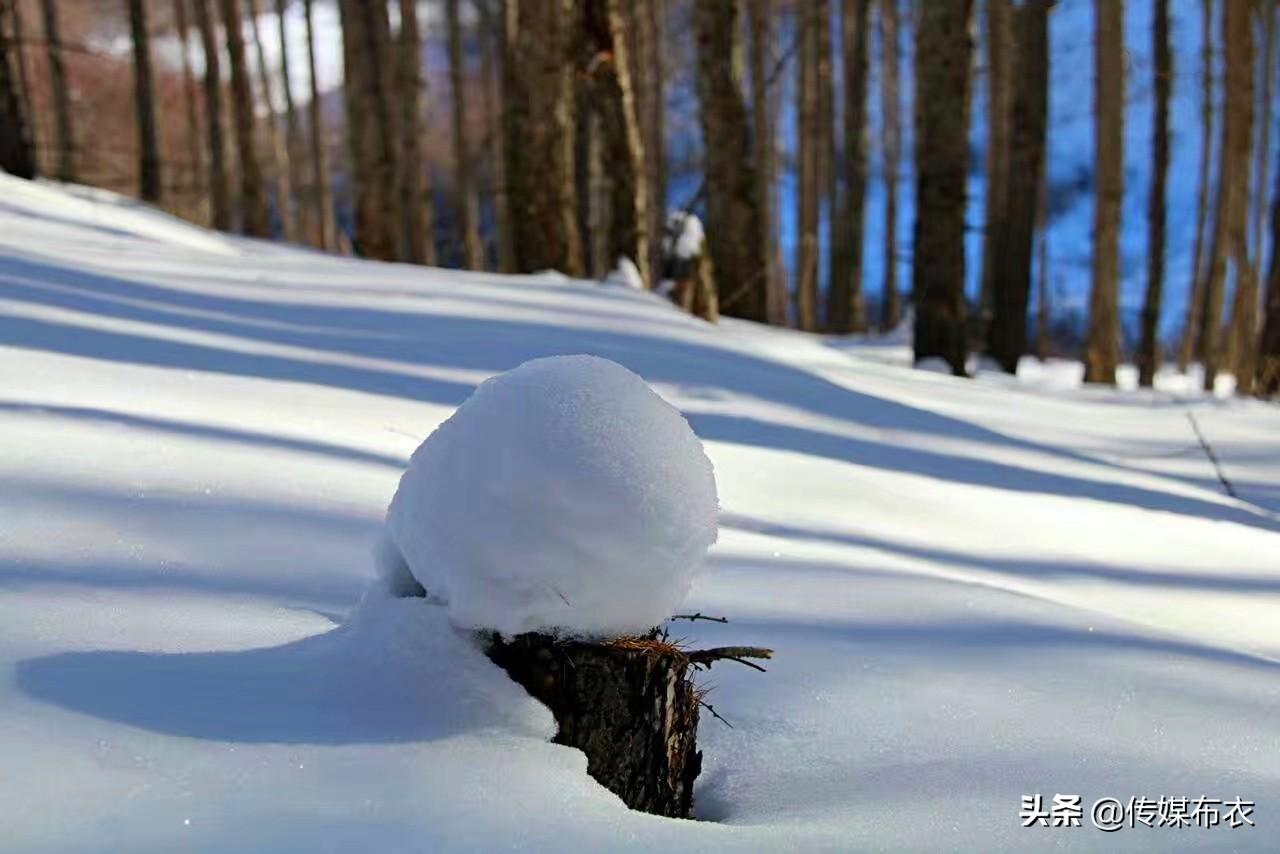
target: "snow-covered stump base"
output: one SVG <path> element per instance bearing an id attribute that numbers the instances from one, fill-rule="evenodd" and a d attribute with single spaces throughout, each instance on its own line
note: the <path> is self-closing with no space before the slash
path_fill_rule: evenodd
<path id="1" fill-rule="evenodd" d="M 505 640 L 495 633 L 486 654 L 554 714 L 559 727 L 555 742 L 582 750 L 587 756 L 589 774 L 633 809 L 668 817 L 691 817 L 693 784 L 701 769 L 701 755 L 696 746 L 700 699 L 690 678 L 691 659 L 680 651 L 558 639 L 546 634 L 528 633 Z"/>

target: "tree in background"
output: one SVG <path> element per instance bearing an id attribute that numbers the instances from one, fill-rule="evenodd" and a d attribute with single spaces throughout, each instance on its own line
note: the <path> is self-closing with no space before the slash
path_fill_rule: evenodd
<path id="1" fill-rule="evenodd" d="M 308 48 L 308 67 L 310 87 L 310 99 L 308 107 L 313 191 L 313 204 L 315 209 L 316 245 L 323 249 L 336 251 L 339 247 L 332 197 L 327 150 L 325 143 L 316 59 L 313 0 L 304 0 L 304 11 Z"/>
<path id="2" fill-rule="evenodd" d="M 994 343 L 989 326 L 994 312 L 995 284 L 999 262 L 999 232 L 1008 224 L 1003 208 L 1008 195 L 1011 126 L 1013 105 L 1013 28 L 1011 0 L 986 0 L 985 7 L 987 75 L 987 142 L 985 155 L 984 230 L 980 276 L 979 319 L 988 336 L 987 346 L 990 353 Z M 1003 331 L 994 333 L 997 338 Z"/>
<path id="3" fill-rule="evenodd" d="M 1225 346 L 1221 332 L 1227 260 L 1231 258 L 1236 266 L 1238 287 L 1248 287 L 1247 237 L 1247 213 L 1253 101 L 1253 47 L 1248 4 L 1222 2 L 1222 13 L 1225 62 L 1225 97 L 1222 142 L 1219 154 L 1219 181 L 1213 232 L 1210 246 L 1199 335 L 1203 351 L 1204 374 L 1203 387 L 1207 392 L 1214 389 Z"/>
<path id="4" fill-rule="evenodd" d="M 223 123 L 220 52 L 216 35 L 216 27 L 209 9 L 210 0 L 193 0 L 197 27 L 200 35 L 205 66 L 203 84 L 204 108 L 208 149 L 208 183 L 212 226 L 216 229 L 228 232 L 232 227 L 230 193 L 227 173 Z"/>
<path id="5" fill-rule="evenodd" d="M 568 275 L 580 275 L 583 268 L 582 247 L 574 209 L 574 137 L 572 69 L 570 50 L 572 11 L 567 0 L 548 0 L 544 2 L 511 2 L 506 4 L 505 34 L 503 59 L 504 147 L 516 271 L 529 273 L 554 268 Z"/>
<path id="6" fill-rule="evenodd" d="M 758 194 L 760 186 L 756 179 L 751 135 L 734 59 L 739 55 L 740 30 L 736 4 L 710 0 L 694 0 L 694 28 L 697 45 L 697 81 L 707 193 L 707 241 L 721 313 L 764 322 L 768 316 L 765 247 L 750 237 L 759 233 L 762 210 Z"/>
<path id="7" fill-rule="evenodd" d="M 190 44 L 190 26 L 186 0 L 174 0 L 174 17 L 181 48 L 183 94 L 186 129 L 186 145 L 193 157 L 194 184 L 203 191 L 207 177 L 204 153 L 204 141 L 201 134 L 198 104 L 199 98 L 198 89 L 195 81 Z"/>
<path id="8" fill-rule="evenodd" d="M 913 294 L 915 303 L 914 356 L 916 361 L 941 357 L 956 375 L 965 375 L 965 266 L 964 247 L 972 43 L 970 24 L 973 7 L 972 0 L 921 3 L 916 33 L 915 65 L 916 95 L 915 99 L 916 217 L 914 229 Z"/>
<path id="9" fill-rule="evenodd" d="M 231 74 L 232 113 L 240 168 L 240 201 L 243 233 L 252 237 L 267 238 L 271 236 L 267 200 L 262 173 L 255 148 L 255 110 L 242 30 L 243 16 L 239 0 L 219 0 Z"/>
<path id="10" fill-rule="evenodd" d="M 285 155 L 288 166 L 288 177 L 291 193 L 290 202 L 294 203 L 292 219 L 295 228 L 294 239 L 315 244 L 313 237 L 314 229 L 308 226 L 312 215 L 311 209 L 299 201 L 304 182 L 301 132 L 293 95 L 287 24 L 287 0 L 276 0 L 275 12 L 278 26 L 280 65 L 285 121 Z"/>
<path id="11" fill-rule="evenodd" d="M 61 181 L 73 183 L 76 179 L 74 154 L 75 144 L 68 83 L 63 61 L 63 45 L 61 40 L 57 7 L 55 0 L 41 0 L 41 4 L 46 41 L 46 50 L 54 107 L 56 134 L 57 158 L 56 177 Z"/>
<path id="12" fill-rule="evenodd" d="M 454 170 L 455 214 L 464 268 L 473 270 L 484 269 L 484 253 L 479 234 L 479 206 L 471 148 L 467 140 L 466 97 L 465 84 L 466 74 L 461 26 L 459 15 L 459 0 L 445 0 L 451 92 Z"/>
<path id="13" fill-rule="evenodd" d="M 816 4 L 802 4 L 796 12 L 800 53 L 798 70 L 798 102 L 796 114 L 797 159 L 796 220 L 798 224 L 795 267 L 796 286 L 795 297 L 797 326 L 802 330 L 815 331 L 817 327 L 819 288 L 819 233 L 821 210 L 821 150 L 822 146 L 821 105 L 819 82 L 819 55 L 822 50 L 819 22 L 821 11 Z"/>
<path id="14" fill-rule="evenodd" d="M 500 102 L 501 98 L 501 38 L 500 15 L 494 12 L 494 0 L 474 0 L 480 24 L 481 73 L 484 111 L 485 147 L 490 170 L 490 185 L 495 221 L 494 243 L 497 270 L 504 273 L 514 272 L 514 258 L 511 240 L 511 218 L 506 186 L 505 163 L 502 155 Z"/>
<path id="15" fill-rule="evenodd" d="M 1155 15 L 1152 33 L 1153 37 L 1155 112 L 1152 136 L 1153 172 L 1148 208 L 1149 225 L 1147 283 L 1143 309 L 1141 338 L 1135 360 L 1138 366 L 1140 387 L 1152 387 L 1159 362 L 1158 327 L 1161 307 L 1165 262 L 1166 189 L 1169 160 L 1169 99 L 1173 76 L 1169 26 L 1169 0 L 1155 0 Z"/>
<path id="16" fill-rule="evenodd" d="M 867 94 L 869 71 L 869 15 L 871 0 L 843 0 L 841 19 L 841 41 L 843 61 L 843 92 L 844 96 L 843 129 L 842 183 L 833 221 L 833 230 L 830 240 L 834 250 L 827 306 L 827 324 L 830 332 L 841 334 L 865 332 L 867 327 L 866 309 L 862 286 L 863 274 L 863 237 L 867 180 Z"/>
<path id="17" fill-rule="evenodd" d="M 766 314 L 769 324 L 785 324 L 787 311 L 786 285 L 779 261 L 777 211 L 773 200 L 777 176 L 776 123 L 775 99 L 770 96 L 771 76 L 769 59 L 773 49 L 772 0 L 748 0 L 746 7 L 748 22 L 748 50 L 750 70 L 751 124 L 757 199 L 761 209 L 757 222 L 760 232 L 758 239 L 765 249 L 766 277 Z"/>
<path id="18" fill-rule="evenodd" d="M 400 108 L 400 155 L 403 172 L 400 187 L 407 260 L 413 263 L 432 265 L 437 264 L 434 205 L 424 146 L 425 131 L 423 118 L 425 90 L 422 68 L 422 42 L 416 0 L 400 0 L 400 27 L 396 49 L 396 95 Z"/>
<path id="19" fill-rule="evenodd" d="M 1125 80 L 1124 57 L 1124 0 L 1095 0 L 1096 43 L 1095 52 L 1095 122 L 1096 195 L 1094 225 L 1093 270 L 1085 361 L 1085 382 L 1114 384 L 1119 355 L 1120 335 L 1118 311 L 1119 242 L 1124 186 L 1123 165 L 1124 161 L 1123 138 Z"/>
<path id="20" fill-rule="evenodd" d="M 1196 227 L 1186 320 L 1179 347 L 1178 370 L 1185 373 L 1193 357 L 1203 358 L 1203 343 L 1199 338 L 1203 306 L 1206 275 L 1204 268 L 1204 237 L 1207 223 L 1213 126 L 1213 43 L 1212 0 L 1201 0 L 1201 26 L 1202 40 L 1201 63 L 1201 138 L 1196 211 Z"/>
<path id="21" fill-rule="evenodd" d="M 882 148 L 885 192 L 882 301 L 880 323 L 880 331 L 890 331 L 900 323 L 901 307 L 897 276 L 897 215 L 898 181 L 902 144 L 899 81 L 900 48 L 898 0 L 879 0 L 878 8 L 879 36 L 881 48 L 881 110 L 883 119 Z"/>
<path id="22" fill-rule="evenodd" d="M 134 96 L 138 133 L 140 195 L 143 200 L 154 203 L 159 201 L 162 194 L 159 151 L 155 116 L 149 35 L 145 0 L 127 0 L 134 61 Z"/>
<path id="23" fill-rule="evenodd" d="M 641 127 L 647 185 L 648 229 L 650 248 L 650 270 L 655 283 L 661 269 L 661 239 L 666 225 L 667 185 L 666 151 L 667 37 L 665 25 L 667 14 L 667 0 L 626 0 L 630 18 L 635 23 L 636 43 L 632 56 L 632 77 L 637 95 L 637 106 Z"/>
<path id="24" fill-rule="evenodd" d="M 14 44 L 13 5 L 18 0 L 0 0 L 0 170 L 22 178 L 31 179 L 37 175 L 27 116 L 22 101 L 15 67 L 18 59 Z"/>
<path id="25" fill-rule="evenodd" d="M 1280 162 L 1276 168 L 1275 184 L 1271 208 L 1271 244 L 1272 248 L 1268 273 L 1263 333 L 1260 339 L 1256 366 L 1254 392 L 1260 396 L 1269 397 L 1280 395 Z"/>
<path id="26" fill-rule="evenodd" d="M 1003 201 L 994 206 L 996 218 L 989 224 L 984 243 L 991 248 L 983 254 L 991 261 L 987 350 L 1006 372 L 1016 374 L 1018 363 L 1027 346 L 1027 319 L 1032 278 L 1035 237 L 1046 142 L 1049 71 L 1048 16 L 1052 0 L 1029 0 L 1012 12 L 1012 54 L 1006 72 L 1014 71 L 1010 109 L 1008 117 L 1005 162 L 997 171 L 1002 173 L 998 190 L 1004 194 Z"/>
<path id="27" fill-rule="evenodd" d="M 266 125 L 276 189 L 276 207 L 283 229 L 284 239 L 289 242 L 296 242 L 298 234 L 292 196 L 291 166 L 285 140 L 280 127 L 280 116 L 275 103 L 269 68 L 260 28 L 260 8 L 258 0 L 247 0 L 250 32 L 255 49 L 258 77 L 266 114 Z"/>

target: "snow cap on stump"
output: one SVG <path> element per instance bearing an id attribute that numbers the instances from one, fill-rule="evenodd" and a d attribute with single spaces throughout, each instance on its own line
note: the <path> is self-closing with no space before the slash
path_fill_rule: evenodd
<path id="1" fill-rule="evenodd" d="M 414 453 L 388 510 L 387 533 L 414 577 L 431 595 L 447 603 L 451 620 L 458 626 L 492 629 L 510 635 L 532 631 L 555 631 L 584 637 L 644 632 L 668 618 L 682 602 L 717 535 L 717 494 L 712 466 L 688 422 L 634 373 L 606 359 L 582 355 L 537 359 L 486 381 Z"/>

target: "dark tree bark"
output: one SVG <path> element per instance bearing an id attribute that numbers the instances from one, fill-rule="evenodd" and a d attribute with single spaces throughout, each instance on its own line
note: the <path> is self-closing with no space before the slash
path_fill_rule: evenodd
<path id="1" fill-rule="evenodd" d="M 177 31 L 181 42 L 181 46 L 184 111 L 187 135 L 187 145 L 192 154 L 196 178 L 194 183 L 200 187 L 207 179 L 204 144 L 200 128 L 199 112 L 197 103 L 199 95 L 194 75 L 190 46 L 190 25 L 186 0 L 174 0 L 174 12 Z"/>
<path id="2" fill-rule="evenodd" d="M 140 195 L 143 200 L 154 203 L 161 199 L 162 193 L 158 140 L 155 114 L 148 26 L 145 0 L 127 0 L 134 61 L 134 96 L 139 148 L 139 183 Z"/>
<path id="3" fill-rule="evenodd" d="M 882 135 L 884 180 L 886 197 L 884 220 L 882 307 L 880 327 L 883 332 L 897 327 L 901 318 L 901 306 L 897 275 L 897 230 L 898 182 L 901 157 L 901 111 L 899 89 L 899 68 L 900 56 L 898 0 L 879 0 L 879 32 L 882 54 L 881 85 L 881 101 L 884 126 Z"/>
<path id="4" fill-rule="evenodd" d="M 1153 33 L 1155 116 L 1152 135 L 1153 171 L 1148 208 L 1149 231 L 1148 248 L 1147 286 L 1142 315 L 1141 338 L 1136 356 L 1140 387 L 1152 387 L 1159 363 L 1158 330 L 1162 299 L 1165 264 L 1166 187 L 1169 162 L 1169 99 L 1173 76 L 1169 26 L 1169 0 L 1156 0 Z"/>
<path id="5" fill-rule="evenodd" d="M 240 164 L 240 198 L 243 221 L 243 232 L 250 237 L 267 238 L 271 236 L 267 200 L 261 169 L 255 148 L 255 118 L 253 97 L 242 30 L 243 18 L 240 0 L 219 0 L 230 65 L 234 124 L 236 141 Z"/>
<path id="6" fill-rule="evenodd" d="M 1094 227 L 1093 276 L 1090 301 L 1090 316 L 1085 358 L 1085 382 L 1114 385 L 1119 355 L 1118 283 L 1119 275 L 1119 233 L 1123 201 L 1123 134 L 1125 89 L 1123 0 L 1095 0 L 1096 18 L 1096 66 L 1095 75 L 1096 139 L 1095 144 L 1097 168 Z"/>
<path id="7" fill-rule="evenodd" d="M 633 79 L 636 83 L 647 186 L 648 218 L 648 231 L 650 247 L 650 269 L 655 282 L 661 267 L 661 236 L 664 232 L 667 212 L 665 123 L 666 73 L 666 0 L 627 0 L 638 34 L 636 49 L 632 56 Z"/>
<path id="8" fill-rule="evenodd" d="M 1212 0 L 1201 0 L 1201 31 L 1203 35 L 1201 61 L 1201 142 L 1196 211 L 1196 227 L 1186 320 L 1179 348 L 1178 369 L 1185 374 L 1193 356 L 1203 359 L 1203 343 L 1199 339 L 1200 319 L 1202 314 L 1206 274 L 1203 255 L 1204 241 L 1208 211 L 1213 122 L 1213 97 Z"/>
<path id="9" fill-rule="evenodd" d="M 748 0 L 749 61 L 751 74 L 751 110 L 753 149 L 755 160 L 756 195 L 761 209 L 758 224 L 760 231 L 756 238 L 765 249 L 766 277 L 766 302 L 767 322 L 781 325 L 786 323 L 787 303 L 786 289 L 780 264 L 777 237 L 777 215 L 774 198 L 777 170 L 777 162 L 774 100 L 770 94 L 770 59 L 773 47 L 772 0 Z"/>
<path id="10" fill-rule="evenodd" d="M 479 204 L 470 147 L 468 140 L 463 43 L 459 13 L 459 0 L 445 0 L 446 24 L 448 37 L 449 71 L 451 84 L 452 130 L 454 164 L 455 214 L 464 268 L 477 271 L 484 267 L 483 248 L 479 234 Z"/>
<path id="11" fill-rule="evenodd" d="M 821 210 L 821 102 L 818 77 L 818 54 L 821 49 L 818 21 L 820 10 L 815 4 L 802 4 L 797 10 L 800 46 L 797 119 L 798 159 L 797 167 L 798 185 L 796 194 L 798 233 L 796 249 L 796 316 L 798 327 L 806 331 L 816 331 L 819 293 L 819 233 Z"/>
<path id="12" fill-rule="evenodd" d="M 11 25 L 10 46 L 12 54 L 12 73 L 19 100 L 21 114 L 24 118 L 25 137 L 32 161 L 35 173 L 40 173 L 38 117 L 33 109 L 33 97 L 31 77 L 28 68 L 26 53 L 28 37 L 23 21 L 21 0 L 5 0 Z"/>
<path id="13" fill-rule="evenodd" d="M 504 20 L 505 41 L 503 63 L 504 145 L 516 270 L 527 273 L 553 268 L 571 276 L 582 274 L 582 247 L 575 212 L 573 143 L 574 135 L 571 38 L 572 12 L 564 2 L 530 2 L 526 0 L 508 0 Z"/>
<path id="14" fill-rule="evenodd" d="M 987 141 L 985 161 L 985 189 L 984 198 L 985 220 L 980 277 L 979 322 L 986 329 L 988 350 L 992 346 L 990 326 L 994 312 L 995 284 L 1000 256 L 1000 234 L 1008 221 L 1003 208 L 1008 198 L 1010 148 L 1012 132 L 1014 39 L 1011 0 L 986 0 L 985 9 L 987 67 Z"/>
<path id="15" fill-rule="evenodd" d="M 1277 163 L 1271 210 L 1271 243 L 1272 249 L 1268 273 L 1264 325 L 1259 344 L 1254 388 L 1255 394 L 1264 397 L 1273 397 L 1280 394 L 1280 163 Z"/>
<path id="16" fill-rule="evenodd" d="M 1204 390 L 1212 391 L 1225 352 L 1221 331 L 1227 260 L 1234 260 L 1240 285 L 1237 292 L 1252 290 L 1252 300 L 1256 306 L 1256 279 L 1251 280 L 1252 267 L 1247 258 L 1248 191 L 1252 141 L 1253 85 L 1253 45 L 1248 4 L 1223 2 L 1222 12 L 1226 75 L 1223 131 L 1220 158 L 1218 195 L 1213 234 L 1210 246 L 1204 305 L 1199 336 L 1204 348 Z"/>
<path id="17" fill-rule="evenodd" d="M 935 356 L 946 361 L 955 375 L 965 376 L 965 267 L 964 248 L 972 39 L 969 31 L 973 0 L 921 3 L 915 50 L 917 93 L 915 100 L 916 152 L 916 216 L 913 245 L 913 293 L 915 302 L 914 355 L 917 362 Z"/>
<path id="18" fill-rule="evenodd" d="M 251 38 L 254 44 L 259 85 L 266 110 L 266 124 L 276 190 L 276 205 L 286 242 L 295 242 L 298 234 L 292 195 L 291 167 L 285 139 L 282 134 L 270 77 L 270 71 L 260 30 L 259 22 L 261 9 L 258 0 L 247 0 Z"/>
<path id="19" fill-rule="evenodd" d="M 867 322 L 863 288 L 863 238 L 867 176 L 866 104 L 869 66 L 868 57 L 870 0 L 844 0 L 842 7 L 842 36 L 844 111 L 843 185 L 830 239 L 834 250 L 828 305 L 827 323 L 830 331 L 839 334 L 866 332 Z"/>
<path id="20" fill-rule="evenodd" d="M 1036 353 L 1038 360 L 1044 363 L 1050 356 L 1050 333 L 1051 315 L 1049 275 L 1048 228 L 1048 167 L 1047 162 L 1042 165 L 1037 215 L 1037 229 L 1039 233 L 1038 279 Z"/>
<path id="21" fill-rule="evenodd" d="M 36 174 L 34 155 L 29 133 L 27 115 L 24 110 L 14 69 L 17 59 L 11 27 L 13 5 L 17 0 L 0 0 L 0 170 L 21 178 L 33 179 Z"/>
<path id="22" fill-rule="evenodd" d="M 490 170 L 490 184 L 496 231 L 494 242 L 497 270 L 504 273 L 514 272 L 514 253 L 511 241 L 511 226 L 510 209 L 507 193 L 505 167 L 501 143 L 501 111 L 499 105 L 501 101 L 501 28 L 498 21 L 500 16 L 494 12 L 493 0 L 474 0 L 480 21 L 481 67 L 483 82 L 486 141 L 485 147 Z"/>
<path id="23" fill-rule="evenodd" d="M 697 45 L 697 82 L 703 138 L 707 195 L 707 237 L 721 313 L 763 322 L 768 318 L 765 247 L 755 240 L 743 237 L 760 233 L 759 218 L 761 214 L 750 133 L 742 93 L 733 62 L 739 51 L 740 31 L 736 4 L 710 0 L 696 0 L 694 7 L 694 26 Z"/>
<path id="24" fill-rule="evenodd" d="M 1036 221 L 1046 138 L 1049 70 L 1048 14 L 1051 0 L 1029 0 L 1012 14 L 1017 73 L 1010 114 L 1007 152 L 1000 184 L 1006 198 L 996 206 L 998 215 L 984 241 L 990 244 L 992 269 L 988 350 L 1006 372 L 1014 374 L 1027 345 L 1027 316 L 1032 279 Z"/>
<path id="25" fill-rule="evenodd" d="M 400 107 L 400 151 L 403 174 L 400 186 L 407 261 L 432 266 L 437 263 L 434 205 L 428 167 L 423 143 L 425 136 L 423 116 L 425 91 L 422 69 L 422 41 L 416 0 L 400 0 L 400 27 L 396 52 L 397 73 L 396 77 L 397 95 Z"/>
<path id="26" fill-rule="evenodd" d="M 317 73 L 313 8 L 313 0 L 304 0 L 308 47 L 308 64 L 310 87 L 310 101 L 308 107 L 312 174 L 316 227 L 315 243 L 323 249 L 333 251 L 339 247 L 333 204 L 327 148 L 325 139 Z M 202 3 L 206 0 L 197 0 Z"/>
<path id="27" fill-rule="evenodd" d="M 534 697 L 551 710 L 559 726 L 554 742 L 579 749 L 586 753 L 588 773 L 631 808 L 668 817 L 687 818 L 691 816 L 694 782 L 701 769 L 701 754 L 695 745 L 700 703 L 690 677 L 690 664 L 687 656 L 583 642 L 559 641 L 548 635 L 524 634 L 507 641 L 494 634 L 486 654 Z"/>
<path id="28" fill-rule="evenodd" d="M 68 83 L 62 57 L 63 44 L 61 40 L 56 0 L 42 0 L 41 4 L 46 38 L 46 46 L 55 117 L 57 156 L 56 177 L 62 182 L 74 182 L 76 178 L 74 154 L 75 144 Z"/>
<path id="29" fill-rule="evenodd" d="M 275 10 L 279 29 L 279 44 L 285 120 L 285 150 L 288 167 L 288 177 L 294 203 L 295 239 L 313 243 L 314 227 L 309 227 L 312 216 L 312 210 L 301 202 L 302 189 L 305 183 L 303 171 L 303 157 L 300 125 L 292 92 L 290 56 L 286 20 L 288 0 L 276 0 Z"/>
<path id="30" fill-rule="evenodd" d="M 203 89 L 208 155 L 208 181 L 212 225 L 216 230 L 229 231 L 232 227 L 230 192 L 228 182 L 223 125 L 220 55 L 215 26 L 209 7 L 210 0 L 194 0 L 194 10 L 205 62 Z"/>

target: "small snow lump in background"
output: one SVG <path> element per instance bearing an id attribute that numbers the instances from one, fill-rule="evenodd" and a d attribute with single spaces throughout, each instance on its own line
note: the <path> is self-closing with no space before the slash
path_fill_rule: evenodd
<path id="1" fill-rule="evenodd" d="M 536 359 L 486 381 L 414 453 L 388 510 L 382 568 L 406 568 L 430 596 L 444 602 L 455 626 L 493 629 L 509 635 L 540 629 L 587 637 L 643 632 L 668 618 L 682 602 L 717 535 L 717 492 L 712 466 L 688 422 L 634 373 L 606 359 L 581 355 Z"/>

